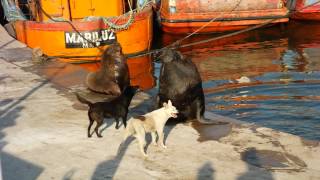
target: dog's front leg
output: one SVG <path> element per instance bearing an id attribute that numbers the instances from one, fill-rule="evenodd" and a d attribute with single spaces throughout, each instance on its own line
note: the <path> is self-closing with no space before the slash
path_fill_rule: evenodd
<path id="1" fill-rule="evenodd" d="M 116 124 L 115 128 L 118 129 L 119 129 L 119 118 L 115 118 L 116 122 Z"/>
<path id="2" fill-rule="evenodd" d="M 158 145 L 166 149 L 167 148 L 164 144 L 164 135 L 162 130 L 159 130 L 157 131 L 158 135 L 158 139 L 159 137 L 158 141 Z"/>
<path id="3" fill-rule="evenodd" d="M 122 116 L 122 119 L 123 123 L 125 129 L 127 125 L 127 124 L 126 120 L 127 122 L 127 116 L 126 114 L 123 118 Z"/>
<path id="4" fill-rule="evenodd" d="M 148 157 L 148 155 L 146 154 L 144 149 L 146 145 L 145 136 L 144 130 L 143 132 L 142 130 L 140 134 L 139 132 L 136 136 L 137 139 L 139 143 L 139 148 L 141 152 L 144 157 Z"/>
<path id="5" fill-rule="evenodd" d="M 157 145 L 156 140 L 156 133 L 154 130 L 152 133 L 151 131 L 152 143 L 153 145 Z"/>

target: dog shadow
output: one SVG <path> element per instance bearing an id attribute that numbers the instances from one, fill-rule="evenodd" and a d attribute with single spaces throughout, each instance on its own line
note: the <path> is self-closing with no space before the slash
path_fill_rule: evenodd
<path id="1" fill-rule="evenodd" d="M 100 163 L 96 168 L 93 174 L 91 179 L 112 179 L 116 173 L 123 158 L 129 146 L 134 140 L 134 138 L 132 137 L 130 137 L 124 141 L 118 148 L 118 150 L 116 156 L 113 158 Z"/>
<path id="2" fill-rule="evenodd" d="M 109 118 L 105 118 L 104 121 L 103 125 L 105 126 L 101 129 L 100 130 L 99 132 L 100 134 L 110 127 L 113 126 L 114 126 L 115 129 L 116 121 L 114 120 L 113 122 L 113 120 Z M 122 121 L 120 121 L 119 126 L 118 130 L 119 129 L 123 126 L 123 125 Z M 90 134 L 93 135 L 94 131 Z"/>

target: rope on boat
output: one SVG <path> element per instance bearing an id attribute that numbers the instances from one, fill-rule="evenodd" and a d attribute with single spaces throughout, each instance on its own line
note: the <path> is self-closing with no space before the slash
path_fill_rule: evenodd
<path id="1" fill-rule="evenodd" d="M 109 26 L 109 28 L 110 28 L 117 31 L 124 30 L 128 29 L 130 25 L 134 22 L 134 16 L 131 3 L 130 0 L 127 0 L 129 7 L 130 8 L 128 21 L 124 24 L 118 25 L 110 21 L 109 18 L 101 17 L 101 18 L 105 24 Z"/>
<path id="2" fill-rule="evenodd" d="M 110 17 L 108 18 L 100 16 L 89 16 L 84 18 L 85 21 L 98 20 L 102 19 L 105 24 L 109 26 L 110 29 L 117 31 L 125 30 L 129 28 L 130 26 L 134 21 L 134 13 L 138 11 L 138 9 L 137 9 L 133 10 L 132 7 L 131 1 L 129 0 L 127 0 L 129 5 L 130 11 L 122 15 L 117 17 L 116 21 L 124 17 L 128 17 L 128 21 L 126 23 L 119 25 L 118 25 L 110 20 L 116 18 L 114 17 Z M 139 9 L 143 9 L 151 2 L 149 1 L 144 1 L 144 3 Z"/>
<path id="3" fill-rule="evenodd" d="M 109 18 L 101 17 L 104 23 L 108 25 L 111 28 L 117 31 L 125 30 L 129 28 L 130 26 L 134 21 L 134 10 L 132 9 L 132 5 L 130 1 L 131 0 L 128 0 L 128 2 L 129 8 L 130 8 L 128 21 L 124 24 L 120 25 L 118 25 L 110 21 L 111 18 Z M 144 0 L 144 4 L 138 9 L 143 9 L 151 2 L 146 0 L 145 2 Z M 127 13 L 123 15 L 123 16 L 127 16 Z M 135 12 L 139 11 L 138 10 L 137 8 Z M 121 16 L 119 16 L 118 18 L 119 20 Z"/>
<path id="4" fill-rule="evenodd" d="M 229 12 L 225 12 L 225 11 L 222 12 L 217 16 L 213 18 L 205 24 L 188 35 L 182 38 L 167 46 L 166 47 L 174 46 L 178 44 L 179 44 L 186 39 L 187 39 L 195 34 L 196 34 L 203 29 L 209 25 L 213 22 L 217 20 L 217 19 L 221 17 L 225 14 L 230 13 L 237 9 L 239 6 L 242 0 L 239 0 L 236 5 L 232 8 L 231 9 Z"/>

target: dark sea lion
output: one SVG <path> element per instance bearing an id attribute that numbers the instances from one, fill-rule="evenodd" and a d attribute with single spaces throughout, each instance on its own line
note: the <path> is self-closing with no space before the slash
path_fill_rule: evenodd
<path id="1" fill-rule="evenodd" d="M 103 53 L 101 59 L 101 66 L 99 70 L 95 72 L 89 73 L 86 79 L 86 84 L 89 89 L 95 92 L 113 95 L 119 96 L 130 84 L 129 74 L 128 67 L 125 56 L 123 55 L 121 45 L 117 42 L 110 45 Z"/>
<path id="2" fill-rule="evenodd" d="M 196 66 L 190 59 L 183 56 L 179 51 L 171 49 L 165 49 L 159 57 L 162 63 L 159 80 L 159 91 L 157 99 L 158 103 L 157 102 L 158 107 L 159 107 L 170 99 L 179 112 L 178 119 L 182 121 L 197 119 L 200 123 L 207 123 L 212 124 L 208 120 L 204 119 L 205 106 L 205 102 L 201 78 Z"/>

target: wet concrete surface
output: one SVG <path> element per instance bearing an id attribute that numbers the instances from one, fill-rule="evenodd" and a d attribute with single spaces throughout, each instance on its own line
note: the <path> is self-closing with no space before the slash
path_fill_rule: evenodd
<path id="1" fill-rule="evenodd" d="M 15 167 L 20 167 L 21 171 L 25 171 L 29 168 L 30 173 L 25 176 L 39 179 L 46 179 L 50 177 L 57 179 L 70 176 L 74 179 L 80 179 L 101 178 L 105 177 L 119 179 L 123 179 L 131 175 L 141 179 L 160 179 L 181 178 L 196 179 L 196 177 L 216 177 L 216 179 L 237 179 L 241 173 L 246 173 L 245 167 L 249 165 L 249 177 L 280 176 L 274 179 L 300 179 L 304 177 L 320 177 L 312 170 L 308 168 L 318 161 L 313 162 L 303 155 L 303 159 L 292 157 L 297 155 L 296 149 L 299 145 L 285 147 L 292 150 L 294 155 L 288 154 L 283 158 L 280 149 L 269 150 L 274 147 L 272 143 L 264 143 L 262 136 L 255 145 L 238 142 L 234 135 L 243 140 L 249 140 L 257 135 L 253 133 L 238 132 L 239 128 L 230 124 L 222 125 L 205 126 L 196 123 L 191 125 L 178 124 L 166 127 L 166 143 L 169 150 L 163 151 L 148 145 L 148 150 L 151 160 L 143 161 L 139 156 L 139 152 L 136 144 L 130 145 L 126 151 L 118 156 L 113 156 L 122 137 L 121 131 L 113 129 L 113 125 L 108 127 L 103 133 L 104 138 L 100 140 L 96 138 L 89 139 L 85 138 L 87 122 L 87 109 L 75 109 L 71 106 L 78 102 L 74 99 L 66 98 L 54 84 L 65 87 L 76 87 L 58 80 L 50 82 L 51 86 L 42 86 L 40 92 L 36 92 L 29 98 L 23 98 L 23 104 L 24 108 L 20 109 L 21 115 L 16 117 L 16 125 L 7 130 L 5 135 L 7 144 L 4 149 L 7 154 L 15 160 L 11 167 L 5 165 L 7 177 L 12 178 Z M 146 109 L 149 105 L 140 100 L 141 105 L 131 110 L 132 114 L 139 114 L 147 111 Z M 44 80 L 36 75 L 30 83 L 36 84 Z M 310 151 L 302 153 L 312 157 L 319 153 Z M 246 151 L 251 146 L 267 150 Z M 3 105 L 8 106 L 12 100 L 8 99 L 2 99 Z M 234 151 L 235 146 L 230 144 L 237 144 L 245 150 Z M 251 169 L 252 165 L 266 170 L 262 176 L 261 170 Z M 46 109 L 46 114 L 41 116 L 41 106 Z M 294 166 L 287 166 L 287 156 L 292 164 L 294 161 Z M 218 116 L 211 119 L 222 121 L 222 117 Z M 295 165 L 299 168 L 303 167 L 304 172 L 297 171 Z M 286 172 L 277 172 L 278 168 L 282 169 L 286 168 Z M 14 83 L 21 85 L 21 81 L 12 81 L 10 85 Z M 28 126 L 37 126 L 29 131 Z M 64 66 L 51 66 L 59 69 Z M 65 95 L 73 92 L 63 91 Z M 241 159 L 241 152 L 246 155 Z M 47 93 L 53 90 L 58 93 Z M 23 139 L 27 144 L 17 139 Z M 313 146 L 312 151 L 318 148 Z M 24 69 L 21 73 L 27 73 Z M 30 72 L 34 72 L 31 67 Z M 48 98 L 44 102 L 43 98 Z M 228 170 L 232 168 L 232 173 Z M 46 76 L 40 73 L 42 77 Z M 30 137 L 27 141 L 26 137 Z M 269 157 L 277 157 L 272 159 Z"/>
<path id="2" fill-rule="evenodd" d="M 78 66 L 71 64 L 62 62 L 56 59 L 52 59 L 54 60 L 49 60 L 45 62 L 39 63 L 37 63 L 32 66 L 25 68 L 26 71 L 32 72 L 44 77 L 52 82 L 52 84 L 56 85 L 56 87 L 62 89 L 60 90 L 67 89 L 78 88 L 83 87 L 84 80 L 88 72 L 84 69 Z"/>

